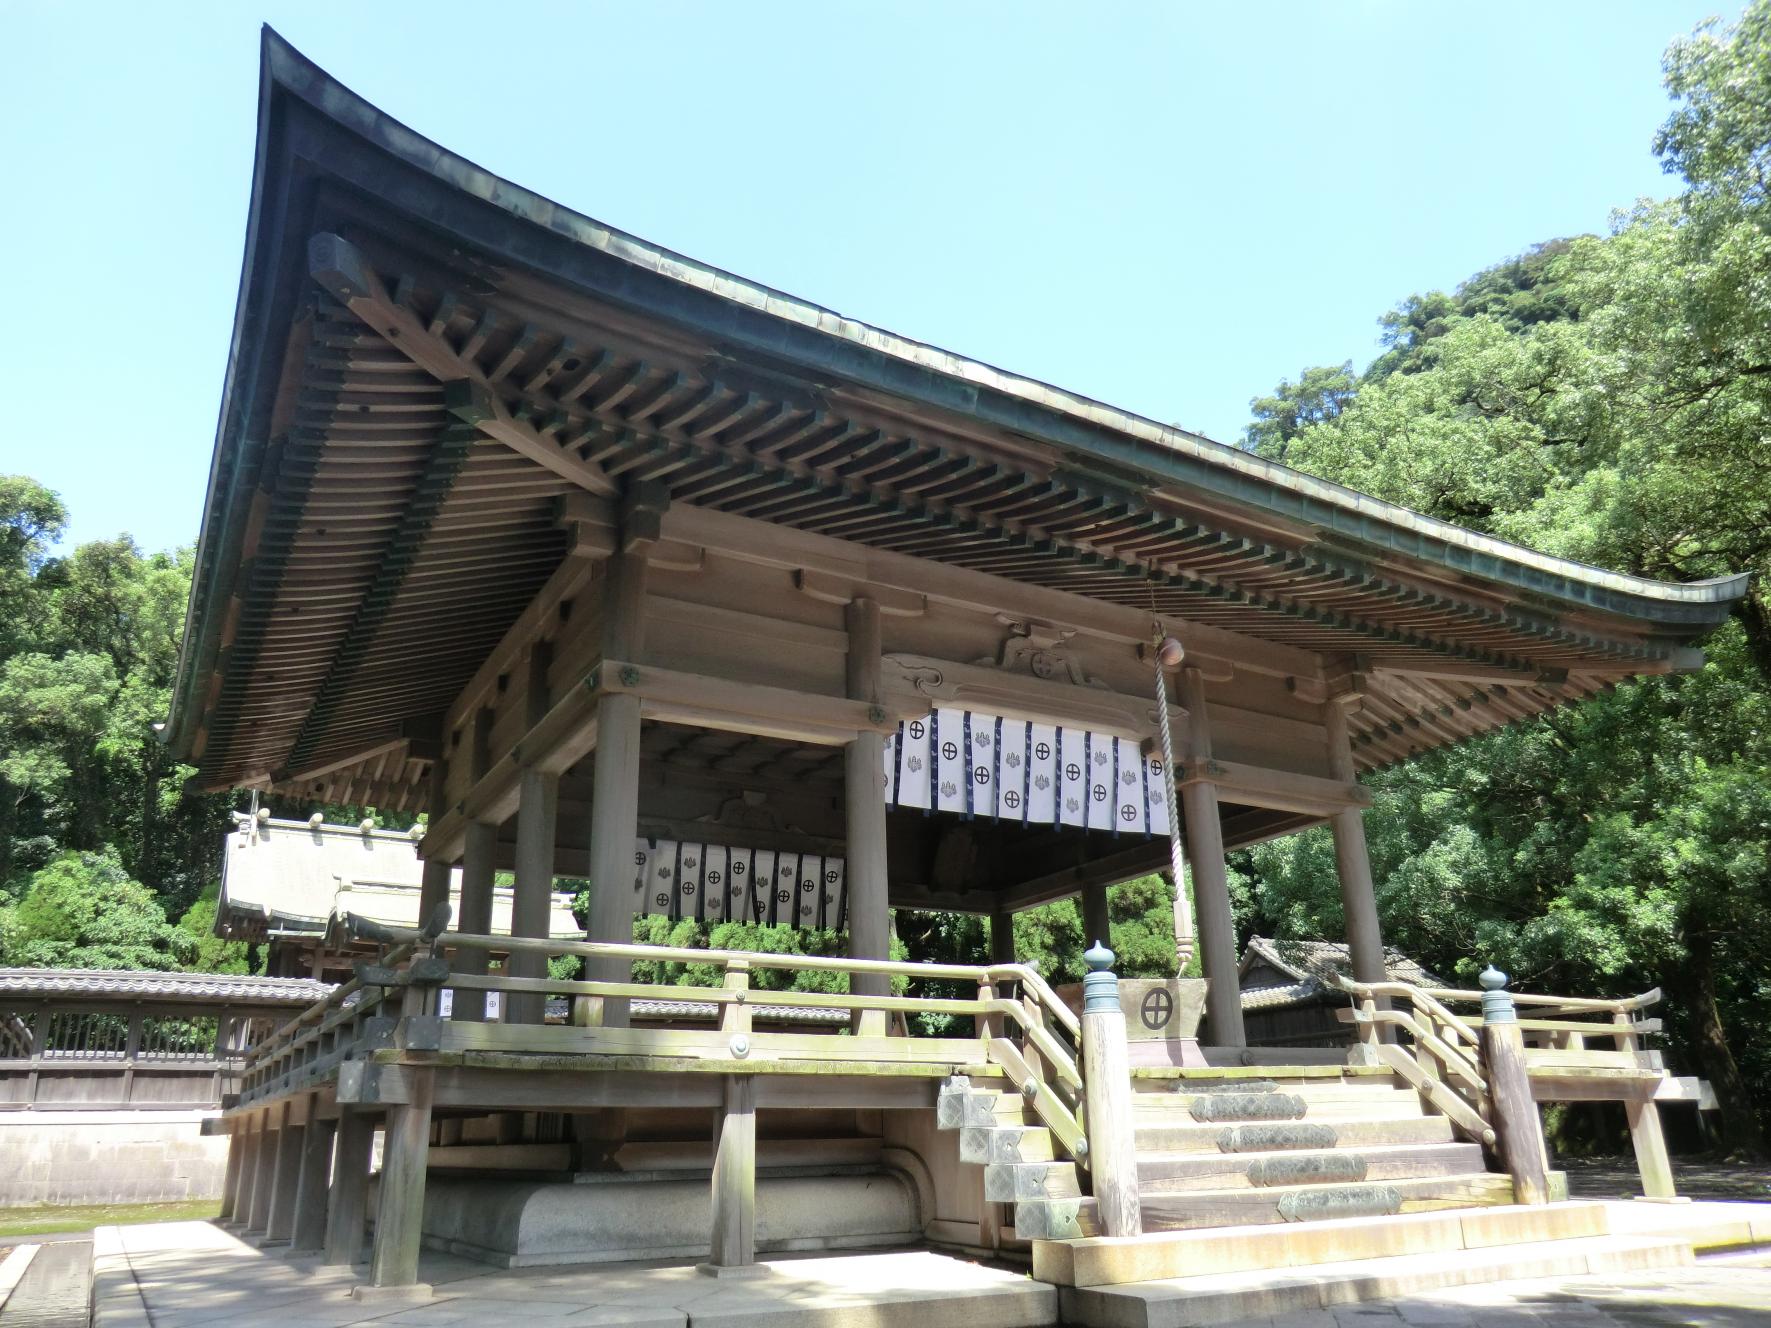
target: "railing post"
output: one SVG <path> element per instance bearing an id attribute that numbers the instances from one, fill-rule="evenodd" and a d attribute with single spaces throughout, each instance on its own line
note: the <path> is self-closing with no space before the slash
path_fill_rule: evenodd
<path id="1" fill-rule="evenodd" d="M 1481 1039 L 1483 1065 L 1493 1112 L 1493 1123 L 1503 1164 L 1512 1177 L 1516 1202 L 1523 1204 L 1548 1203 L 1547 1159 L 1540 1113 L 1532 1095 L 1522 1037 L 1511 995 L 1505 991 L 1506 975 L 1490 965 L 1481 975 L 1483 1021 Z"/>
<path id="2" fill-rule="evenodd" d="M 1117 977 L 1109 970 L 1115 955 L 1099 940 L 1083 956 L 1090 971 L 1084 979 L 1081 1027 L 1084 1084 L 1087 1109 L 1087 1161 L 1103 1232 L 1110 1237 L 1142 1234 L 1129 1069 L 1124 1017 L 1119 1001 Z"/>
<path id="3" fill-rule="evenodd" d="M 1642 1186 L 1642 1199 L 1665 1202 L 1678 1200 L 1677 1191 L 1656 1104 L 1651 1098 L 1641 1099 L 1632 1098 L 1625 1101 L 1625 1111 Z M 1634 1053 L 1641 1049 L 1628 1011 L 1618 1010 L 1613 1013 L 1613 1024 L 1618 1030 L 1614 1043 L 1618 1051 Z"/>

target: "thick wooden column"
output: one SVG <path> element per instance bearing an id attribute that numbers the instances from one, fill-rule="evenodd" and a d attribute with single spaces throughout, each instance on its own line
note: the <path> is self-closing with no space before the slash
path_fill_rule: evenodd
<path id="1" fill-rule="evenodd" d="M 295 1251 L 319 1251 L 323 1249 L 326 1235 L 328 1187 L 337 1122 L 319 1119 L 315 1113 L 318 1102 L 310 1099 L 310 1115 L 303 1136 L 295 1203 L 295 1210 L 291 1244 Z"/>
<path id="2" fill-rule="evenodd" d="M 420 928 L 428 923 L 438 904 L 448 902 L 452 875 L 452 864 L 446 861 L 425 859 L 422 869 L 418 921 Z M 431 762 L 429 782 L 430 787 L 429 812 L 431 825 L 439 822 L 447 810 L 446 791 L 447 765 L 439 753 Z"/>
<path id="3" fill-rule="evenodd" d="M 367 1191 L 372 1157 L 374 1123 L 373 1118 L 345 1107 L 338 1122 L 332 1180 L 328 1197 L 323 1264 L 349 1266 L 357 1261 L 362 1249 L 365 1228 Z"/>
<path id="4" fill-rule="evenodd" d="M 454 926 L 461 933 L 491 935 L 496 861 L 497 825 L 470 821 L 464 833 L 460 903 L 460 915 Z M 485 775 L 490 764 L 490 734 L 495 713 L 484 706 L 475 713 L 468 758 L 469 777 L 476 782 Z M 482 1022 L 486 1016 L 486 992 L 456 990 L 452 998 L 452 1019 Z M 464 974 L 484 976 L 489 966 L 485 950 L 462 949 L 450 958 L 453 969 Z"/>
<path id="5" fill-rule="evenodd" d="M 522 770 L 520 779 L 511 932 L 514 937 L 549 938 L 554 878 L 559 776 L 530 765 Z M 532 728 L 546 716 L 551 702 L 548 674 L 552 654 L 550 645 L 540 641 L 530 648 L 527 672 L 526 727 Z M 507 1023 L 539 1024 L 545 1021 L 545 998 L 537 993 L 507 994 L 503 1019 Z M 547 957 L 534 953 L 514 953 L 508 959 L 507 970 L 512 977 L 546 978 Z"/>
<path id="6" fill-rule="evenodd" d="M 1097 943 L 1111 949 L 1110 918 L 1108 888 L 1104 883 L 1096 882 L 1085 886 L 1079 894 L 1084 932 L 1083 941 L 1084 950 Z"/>
<path id="7" fill-rule="evenodd" d="M 532 768 L 523 771 L 520 783 L 511 935 L 546 938 L 550 929 L 558 798 L 558 776 Z M 544 1021 L 545 999 L 540 994 L 505 994 L 503 1022 L 537 1024 Z M 546 958 L 539 954 L 513 954 L 507 963 L 510 975 L 540 979 L 547 975 Z"/>
<path id="8" fill-rule="evenodd" d="M 246 1229 L 250 1233 L 263 1235 L 270 1225 L 275 1174 L 281 1129 L 281 1107 L 267 1109 L 261 1114 L 250 1208 L 247 1215 Z"/>
<path id="9" fill-rule="evenodd" d="M 1330 820 L 1342 898 L 1353 979 L 1367 984 L 1386 981 L 1383 945 L 1361 808 L 1352 807 L 1335 814 Z M 1324 709 L 1331 778 L 1347 782 L 1355 781 L 1357 774 L 1351 751 L 1348 721 L 1348 707 L 1356 708 L 1362 698 L 1351 694 L 1330 698 Z"/>
<path id="10" fill-rule="evenodd" d="M 306 1126 L 293 1123 L 294 1103 L 285 1103 L 283 1107 L 283 1125 L 278 1134 L 273 1182 L 273 1189 L 265 1238 L 267 1242 L 288 1242 L 293 1232 L 302 1150 Z"/>
<path id="11" fill-rule="evenodd" d="M 475 822 L 466 826 L 462 867 L 461 914 L 456 930 L 469 934 L 486 935 L 491 934 L 497 826 Z M 486 1017 L 486 992 L 456 990 L 452 999 L 452 1019 L 482 1022 Z M 451 967 L 464 974 L 484 976 L 488 967 L 488 952 L 477 949 L 462 949 L 451 957 Z"/>
<path id="12" fill-rule="evenodd" d="M 633 939 L 633 859 L 638 833 L 641 714 L 639 697 L 629 694 L 605 694 L 598 699 L 590 836 L 591 898 L 588 939 L 605 943 L 630 944 Z M 623 532 L 623 547 L 608 560 L 603 645 L 604 660 L 632 666 L 644 649 L 644 617 L 650 525 L 631 520 Z M 592 959 L 586 973 L 594 981 L 625 982 L 631 978 L 631 962 L 613 959 Z M 626 999 L 608 999 L 592 1017 L 607 1026 L 622 1027 L 629 1023 Z"/>
<path id="13" fill-rule="evenodd" d="M 1188 779 L 1180 792 L 1188 864 L 1191 871 L 1199 953 L 1207 985 L 1206 1018 L 1210 1045 L 1239 1047 L 1247 1045 L 1241 1005 L 1239 965 L 1228 892 L 1226 864 L 1216 787 L 1208 780 L 1194 779 L 1195 773 L 1210 765 L 1211 737 L 1204 678 L 1199 669 L 1184 668 L 1180 680 L 1181 703 L 1187 712 L 1184 748 Z M 1177 890 L 1185 888 L 1185 883 L 1177 882 Z"/>
<path id="14" fill-rule="evenodd" d="M 883 735 L 861 732 L 845 747 L 846 884 L 850 957 L 883 960 L 889 958 L 890 920 L 887 873 L 886 807 L 883 786 Z M 846 606 L 847 646 L 847 689 L 851 698 L 877 705 L 881 698 L 881 632 L 879 604 L 868 598 L 856 598 Z M 851 976 L 851 990 L 857 994 L 881 996 L 890 995 L 890 979 L 884 974 L 859 974 Z M 861 1011 L 856 1030 L 863 1035 L 883 1035 L 886 1030 L 885 1011 Z"/>
<path id="15" fill-rule="evenodd" d="M 756 1147 L 755 1094 L 753 1075 L 733 1075 L 725 1077 L 723 1106 L 718 1120 L 712 1181 L 713 1215 L 710 1259 L 704 1270 L 712 1272 L 745 1267 L 755 1263 Z"/>
<path id="16" fill-rule="evenodd" d="M 997 911 L 990 916 L 990 955 L 992 963 L 1011 964 L 1016 962 L 1016 953 L 1013 930 L 1013 913 L 1009 911 Z"/>
<path id="17" fill-rule="evenodd" d="M 433 1093 L 433 1073 L 421 1068 L 410 1076 L 410 1102 L 389 1108 L 369 1282 L 376 1287 L 413 1286 L 417 1281 Z"/>

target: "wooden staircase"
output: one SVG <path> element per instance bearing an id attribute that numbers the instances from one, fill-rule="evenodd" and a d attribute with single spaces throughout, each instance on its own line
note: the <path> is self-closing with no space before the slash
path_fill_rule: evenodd
<path id="1" fill-rule="evenodd" d="M 1512 1203 L 1511 1177 L 1487 1169 L 1481 1145 L 1461 1139 L 1449 1118 L 1427 1113 L 1418 1092 L 1385 1067 L 1311 1066 L 1249 1072 L 1241 1069 L 1138 1071 L 1132 1080 L 1140 1197 L 1145 1232 L 1377 1216 Z M 1012 1205 L 1015 1234 L 1022 1240 L 1073 1239 L 1102 1233 L 1078 1163 L 1063 1156 L 1025 1098 L 954 1078 L 944 1085 L 938 1100 L 938 1125 L 959 1130 L 961 1159 L 985 1166 L 985 1199 Z"/>

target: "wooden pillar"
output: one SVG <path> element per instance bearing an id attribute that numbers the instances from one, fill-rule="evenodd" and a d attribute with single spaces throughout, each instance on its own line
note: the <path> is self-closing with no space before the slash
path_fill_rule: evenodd
<path id="1" fill-rule="evenodd" d="M 846 890 L 850 957 L 880 960 L 889 959 L 890 925 L 887 868 L 886 807 L 883 786 L 883 734 L 861 732 L 845 747 Z M 846 606 L 847 648 L 847 689 L 850 697 L 877 706 L 881 698 L 881 660 L 882 642 L 879 604 L 872 599 L 856 598 Z M 851 976 L 851 991 L 860 995 L 881 996 L 890 995 L 890 978 L 883 974 L 858 974 Z M 885 1011 L 861 1011 L 856 1030 L 863 1035 L 883 1035 L 886 1030 Z"/>
<path id="2" fill-rule="evenodd" d="M 1210 723 L 1203 675 L 1199 669 L 1183 668 L 1180 681 L 1181 702 L 1187 713 L 1184 747 L 1187 779 L 1180 792 L 1187 856 L 1192 878 L 1199 953 L 1207 987 L 1206 1018 L 1209 1044 L 1230 1047 L 1247 1045 L 1242 1015 L 1239 966 L 1228 891 L 1224 845 L 1215 783 L 1194 777 L 1210 765 L 1211 755 Z M 1176 890 L 1185 889 L 1185 882 L 1176 882 Z"/>
<path id="3" fill-rule="evenodd" d="M 1012 964 L 1016 962 L 1016 953 L 1013 929 L 1013 912 L 1004 910 L 993 913 L 990 922 L 990 955 L 992 964 Z"/>
<path id="4" fill-rule="evenodd" d="M 1108 888 L 1104 883 L 1096 882 L 1085 885 L 1080 894 L 1085 949 L 1097 943 L 1111 949 L 1110 918 Z"/>
<path id="5" fill-rule="evenodd" d="M 1382 939 L 1361 808 L 1353 807 L 1333 815 L 1331 822 L 1337 869 L 1342 898 L 1353 980 L 1378 984 L 1387 980 Z M 1357 706 L 1362 698 L 1355 693 L 1330 698 L 1325 707 L 1330 773 L 1335 780 L 1351 782 L 1357 777 L 1349 737 L 1348 708 Z"/>
<path id="6" fill-rule="evenodd" d="M 261 1128 L 255 1112 L 252 1117 L 241 1121 L 235 1135 L 242 1140 L 241 1168 L 236 1201 L 227 1219 L 230 1223 L 243 1229 L 249 1227 L 252 1215 L 261 1141 Z"/>
<path id="7" fill-rule="evenodd" d="M 452 864 L 445 861 L 427 859 L 423 862 L 419 902 L 418 925 L 422 927 L 428 924 L 437 906 L 448 901 L 452 876 Z M 438 823 L 447 810 L 446 782 L 447 778 L 447 765 L 440 755 L 431 761 L 429 783 L 429 814 L 431 824 Z"/>
<path id="8" fill-rule="evenodd" d="M 303 1137 L 296 1193 L 291 1245 L 293 1250 L 318 1252 L 324 1248 L 326 1235 L 328 1187 L 337 1122 L 319 1119 L 316 1114 L 317 1099 L 311 1099 L 308 1120 Z"/>
<path id="9" fill-rule="evenodd" d="M 1539 1109 L 1532 1095 L 1522 1037 L 1511 996 L 1504 990 L 1506 976 L 1491 966 L 1478 978 L 1485 992 L 1482 998 L 1483 1023 L 1480 1036 L 1483 1071 L 1488 1087 L 1498 1148 L 1504 1165 L 1513 1180 L 1515 1203 L 1537 1205 L 1549 1202 L 1547 1157 Z"/>
<path id="10" fill-rule="evenodd" d="M 1103 1232 L 1110 1237 L 1141 1235 L 1142 1231 L 1131 1085 L 1124 1016 L 1120 1006 L 1116 978 L 1109 968 L 1115 956 L 1105 945 L 1093 945 L 1083 956 L 1090 971 L 1085 977 L 1081 1030 L 1088 1147 L 1087 1161 Z"/>
<path id="11" fill-rule="evenodd" d="M 266 1242 L 286 1242 L 292 1237 L 305 1127 L 294 1123 L 295 1103 L 289 1102 L 283 1105 L 283 1125 L 278 1135 L 269 1219 L 265 1234 Z"/>
<path id="12" fill-rule="evenodd" d="M 756 1137 L 754 1076 L 732 1074 L 724 1079 L 724 1100 L 718 1123 L 712 1179 L 713 1216 L 710 1259 L 704 1270 L 712 1272 L 749 1266 L 755 1263 Z"/>
<path id="13" fill-rule="evenodd" d="M 550 932 L 557 832 L 558 774 L 528 765 L 520 775 L 511 926 L 511 936 L 548 939 Z M 545 717 L 552 703 L 548 678 L 552 657 L 551 645 L 539 641 L 530 648 L 527 665 L 526 724 L 530 729 Z M 544 1022 L 546 1000 L 539 993 L 507 994 L 503 1020 L 508 1023 L 538 1024 Z M 510 976 L 535 979 L 547 977 L 547 957 L 537 953 L 512 953 L 506 965 Z"/>
<path id="14" fill-rule="evenodd" d="M 638 834 L 641 714 L 639 697 L 629 694 L 605 694 L 598 699 L 590 837 L 591 897 L 588 938 L 601 943 L 630 944 L 633 939 L 633 860 Z M 644 614 L 649 550 L 655 537 L 651 510 L 630 509 L 625 515 L 621 548 L 608 560 L 603 643 L 605 666 L 634 667 L 644 650 Z M 604 958 L 590 960 L 586 975 L 594 981 L 625 982 L 631 979 L 631 962 Z M 622 1027 L 629 1023 L 626 999 L 608 999 L 590 1017 L 607 1026 Z"/>
<path id="15" fill-rule="evenodd" d="M 264 1234 L 270 1225 L 275 1174 L 281 1129 L 281 1107 L 268 1109 L 262 1114 L 255 1163 L 251 1205 L 247 1217 L 247 1230 L 251 1233 Z"/>
<path id="16" fill-rule="evenodd" d="M 475 822 L 465 828 L 461 892 L 461 915 L 456 928 L 466 934 L 487 935 L 491 934 L 495 873 L 497 826 Z M 452 1019 L 482 1022 L 486 1017 L 486 992 L 456 989 L 452 1001 Z M 461 949 L 450 956 L 451 968 L 463 974 L 484 976 L 488 969 L 488 953 L 479 949 Z"/>
<path id="17" fill-rule="evenodd" d="M 522 771 L 519 798 L 511 935 L 546 938 L 550 932 L 558 794 L 558 776 L 532 767 Z M 507 1023 L 539 1024 L 545 1020 L 545 999 L 540 994 L 506 994 L 502 1019 Z M 544 978 L 547 973 L 546 956 L 530 953 L 511 954 L 506 970 L 514 977 Z"/>
<path id="18" fill-rule="evenodd" d="M 230 1130 L 221 1206 L 216 1220 L 225 1224 L 234 1220 L 240 1193 L 243 1164 L 247 1150 L 247 1136 L 242 1126 L 236 1122 L 236 1128 Z"/>
<path id="19" fill-rule="evenodd" d="M 433 1072 L 421 1068 L 410 1075 L 410 1102 L 389 1108 L 369 1282 L 376 1287 L 411 1286 L 417 1283 L 433 1095 Z"/>
<path id="20" fill-rule="evenodd" d="M 357 1261 L 362 1249 L 365 1227 L 367 1190 L 372 1158 L 374 1123 L 372 1117 L 344 1107 L 337 1126 L 335 1156 L 330 1190 L 328 1194 L 323 1264 L 349 1266 Z"/>

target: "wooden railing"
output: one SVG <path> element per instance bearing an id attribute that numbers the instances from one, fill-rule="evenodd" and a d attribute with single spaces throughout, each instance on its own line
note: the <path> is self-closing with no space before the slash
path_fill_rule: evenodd
<path id="1" fill-rule="evenodd" d="M 1670 1198 L 1675 1191 L 1656 1106 L 1659 1101 L 1707 1101 L 1703 1084 L 1666 1075 L 1659 1053 L 1645 1050 L 1642 1039 L 1660 1033 L 1663 1021 L 1639 1015 L 1662 999 L 1658 988 L 1633 997 L 1609 999 L 1510 992 L 1531 1097 L 1536 1103 L 1602 1100 L 1621 1101 L 1625 1106 L 1645 1195 Z M 1478 990 L 1422 987 L 1402 982 L 1360 983 L 1341 977 L 1338 985 L 1352 997 L 1353 1007 L 1338 1014 L 1357 1029 L 1356 1057 L 1391 1067 L 1469 1135 L 1491 1146 L 1495 1143 L 1495 1107 L 1481 1048 L 1482 1017 L 1453 1008 L 1480 1004 L 1485 994 Z M 1407 1047 L 1394 1040 L 1394 1029 L 1408 1034 Z"/>
<path id="2" fill-rule="evenodd" d="M 1430 991 L 1403 982 L 1359 983 L 1339 977 L 1339 985 L 1354 998 L 1353 1009 L 1338 1012 L 1343 1020 L 1355 1024 L 1357 1055 L 1367 1063 L 1387 1065 L 1420 1092 L 1427 1101 L 1475 1139 L 1491 1147 L 1496 1142 L 1491 1097 L 1483 1075 L 1475 1030 L 1457 1017 Z M 1402 1030 L 1410 1036 L 1412 1048 L 1403 1048 L 1385 1030 Z"/>
<path id="3" fill-rule="evenodd" d="M 951 1074 L 984 1064 L 999 1067 L 1072 1157 L 1088 1156 L 1078 1018 L 1034 968 L 1017 964 L 925 964 L 848 958 L 388 929 L 355 922 L 357 932 L 388 947 L 378 959 L 359 963 L 354 978 L 277 1030 L 251 1051 L 240 1100 L 244 1106 L 297 1090 L 379 1049 L 620 1056 L 630 1068 L 737 1073 L 760 1066 L 841 1073 L 844 1063 L 911 1063 L 946 1067 Z M 587 969 L 645 961 L 712 967 L 714 983 L 691 985 L 525 976 L 483 971 L 492 955 L 545 959 L 566 956 L 582 959 Z M 975 985 L 976 996 L 886 995 L 753 989 L 752 975 L 765 970 L 863 975 Z M 711 1030 L 626 1027 L 611 1016 L 613 1007 L 638 999 L 715 1005 L 719 1024 Z M 836 1033 L 755 1032 L 751 1015 L 756 1006 L 847 1010 L 852 1029 Z M 445 987 L 457 993 L 499 993 L 504 1010 L 528 1008 L 532 1023 L 437 1017 L 438 995 Z M 886 1036 L 884 1020 L 921 1014 L 971 1019 L 973 1037 Z M 539 1023 L 538 1009 L 550 996 L 570 1003 L 568 1022 Z"/>
<path id="4" fill-rule="evenodd" d="M 174 1109 L 212 1107 L 235 1088 L 246 1058 L 247 1026 L 255 1015 L 197 1006 L 143 1006 L 138 1000 L 122 997 L 112 1000 L 46 998 L 0 1010 L 0 1109 L 34 1108 L 59 1110 Z"/>

